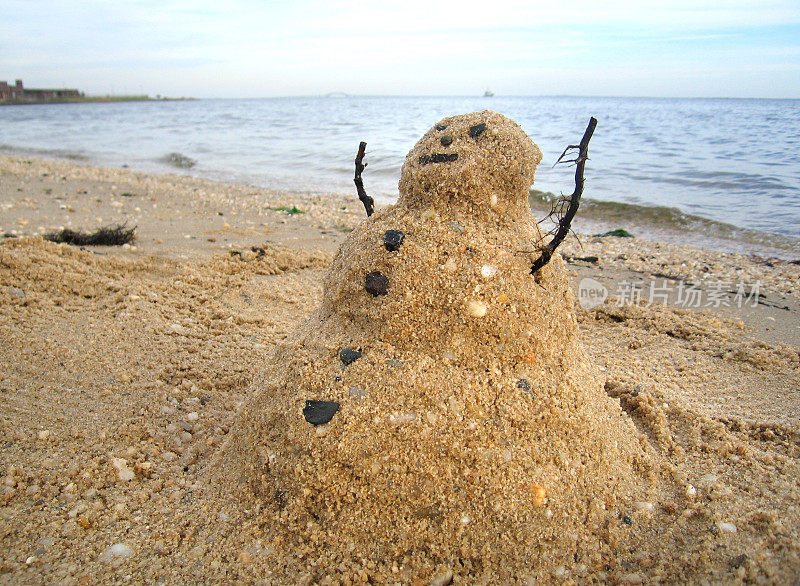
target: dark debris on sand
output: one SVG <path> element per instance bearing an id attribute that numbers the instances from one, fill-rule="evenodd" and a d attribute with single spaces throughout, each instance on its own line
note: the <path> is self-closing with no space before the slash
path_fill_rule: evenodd
<path id="1" fill-rule="evenodd" d="M 66 228 L 59 231 L 49 233 L 44 236 L 44 239 L 56 243 L 65 243 L 80 246 L 120 246 L 132 242 L 135 238 L 135 234 L 136 225 L 132 228 L 127 228 L 125 224 L 113 226 L 102 227 L 93 232 L 86 232 L 79 230 L 74 230 Z"/>

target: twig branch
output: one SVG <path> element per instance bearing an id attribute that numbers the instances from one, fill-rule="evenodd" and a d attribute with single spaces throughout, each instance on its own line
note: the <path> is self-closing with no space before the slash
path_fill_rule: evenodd
<path id="1" fill-rule="evenodd" d="M 581 140 L 579 145 L 568 145 L 555 164 L 564 163 L 576 163 L 575 178 L 575 189 L 570 196 L 558 200 L 554 205 L 549 217 L 555 215 L 559 217 L 556 230 L 551 241 L 541 249 L 541 256 L 532 265 L 531 274 L 534 274 L 548 263 L 557 247 L 562 243 L 569 233 L 572 221 L 577 213 L 584 185 L 584 174 L 585 164 L 588 158 L 588 145 L 597 124 L 597 119 L 592 116 Z M 563 159 L 570 150 L 577 151 L 573 159 Z"/>
<path id="2" fill-rule="evenodd" d="M 365 155 L 366 142 L 361 141 L 359 147 L 355 161 L 355 171 L 354 182 L 356 186 L 359 199 L 363 204 L 365 208 L 368 217 L 372 215 L 374 211 L 374 199 L 368 196 L 364 188 L 361 173 L 368 164 L 362 162 Z"/>

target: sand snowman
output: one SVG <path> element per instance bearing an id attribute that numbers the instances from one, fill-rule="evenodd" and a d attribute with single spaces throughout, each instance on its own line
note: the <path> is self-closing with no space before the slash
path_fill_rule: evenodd
<path id="1" fill-rule="evenodd" d="M 225 483 L 244 488 L 247 497 L 261 504 L 266 527 L 281 534 L 285 547 L 309 548 L 329 561 L 354 559 L 403 564 L 415 578 L 430 576 L 438 564 L 468 563 L 517 575 L 534 575 L 582 555 L 587 564 L 605 547 L 610 524 L 619 524 L 620 504 L 632 500 L 651 464 L 630 420 L 603 390 L 602 380 L 580 344 L 567 273 L 558 254 L 534 276 L 530 270 L 542 238 L 528 204 L 528 191 L 542 153 L 517 124 L 500 114 L 485 111 L 443 119 L 426 133 L 409 153 L 401 173 L 399 203 L 364 220 L 341 246 L 325 279 L 323 304 L 276 352 L 242 411 L 219 460 Z"/>

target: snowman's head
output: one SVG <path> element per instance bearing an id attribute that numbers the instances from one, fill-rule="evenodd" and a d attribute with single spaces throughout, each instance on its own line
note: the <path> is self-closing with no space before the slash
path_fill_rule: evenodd
<path id="1" fill-rule="evenodd" d="M 541 158 L 541 152 L 522 129 L 513 121 L 495 112 L 483 111 L 445 118 L 426 132 L 409 153 L 403 166 L 400 181 L 400 203 L 411 206 L 462 207 L 493 209 L 501 214 L 523 204 L 527 207 L 528 191 L 534 179 L 534 171 Z"/>

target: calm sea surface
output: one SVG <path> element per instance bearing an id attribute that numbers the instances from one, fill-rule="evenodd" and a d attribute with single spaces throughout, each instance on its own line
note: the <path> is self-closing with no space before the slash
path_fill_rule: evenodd
<path id="1" fill-rule="evenodd" d="M 483 109 L 494 109 L 516 120 L 542 149 L 545 158 L 537 171 L 535 190 L 559 194 L 572 192 L 572 168 L 551 166 L 567 144 L 578 142 L 591 115 L 600 120 L 591 144 L 583 214 L 623 226 L 642 226 L 750 241 L 795 252 L 800 236 L 800 100 L 575 98 L 571 97 L 314 97 L 241 100 L 213 100 L 12 106 L 0 108 L 0 148 L 7 151 L 78 159 L 97 164 L 165 172 L 183 172 L 208 178 L 239 181 L 265 187 L 315 193 L 353 193 L 353 160 L 360 140 L 367 141 L 366 191 L 385 203 L 394 200 L 403 158 L 422 133 L 444 116 Z M 175 152 L 197 161 L 191 168 L 178 168 L 168 157 Z"/>

